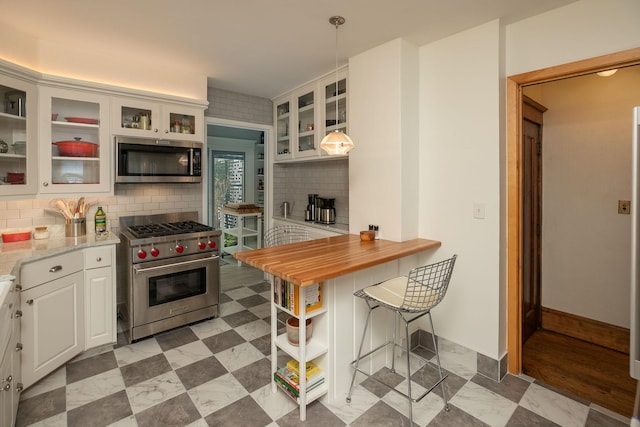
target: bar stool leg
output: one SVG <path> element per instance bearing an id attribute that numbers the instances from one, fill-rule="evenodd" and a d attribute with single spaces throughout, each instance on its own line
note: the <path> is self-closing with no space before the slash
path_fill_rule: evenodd
<path id="1" fill-rule="evenodd" d="M 401 314 L 393 310 L 393 322 L 392 343 L 392 353 L 391 372 L 395 373 L 395 354 L 397 334 L 397 317 Z"/>
<path id="2" fill-rule="evenodd" d="M 410 426 L 413 426 L 412 407 L 413 399 L 412 395 L 411 386 L 411 379 L 410 356 L 410 348 L 409 327 L 409 323 L 399 312 L 398 314 L 402 319 L 404 323 L 405 329 L 406 351 L 407 372 L 406 376 L 407 380 L 407 391 L 409 406 L 409 414 Z"/>
<path id="3" fill-rule="evenodd" d="M 432 338 L 435 351 L 439 374 L 441 379 L 443 378 L 440 359 L 439 354 L 439 348 L 436 341 L 436 336 L 434 328 L 431 313 L 429 310 L 428 315 L 431 329 L 432 333 Z M 443 396 L 443 399 L 445 403 L 445 411 L 449 411 L 449 407 L 444 381 L 440 383 Z"/>
<path id="4" fill-rule="evenodd" d="M 361 356 L 363 346 L 366 335 L 367 329 L 370 321 L 371 315 L 373 309 L 367 301 L 369 308 L 361 340 L 358 352 L 358 355 L 355 362 L 354 370 L 348 394 L 346 398 L 346 402 L 349 403 L 351 402 L 351 396 L 355 381 Z"/>

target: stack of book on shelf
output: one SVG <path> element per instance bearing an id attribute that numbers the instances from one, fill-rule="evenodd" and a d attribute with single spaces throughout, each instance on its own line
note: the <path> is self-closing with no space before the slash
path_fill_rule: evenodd
<path id="1" fill-rule="evenodd" d="M 291 397 L 295 400 L 298 399 L 300 391 L 299 370 L 299 363 L 294 359 L 292 359 L 287 362 L 286 366 L 278 369 L 274 374 L 274 379 L 277 385 L 287 393 Z M 324 373 L 317 365 L 310 361 L 306 363 L 306 392 L 308 393 L 322 384 L 325 382 Z"/>
<path id="2" fill-rule="evenodd" d="M 274 302 L 284 308 L 287 309 L 296 315 L 300 315 L 299 304 L 299 298 L 300 286 L 295 285 L 278 277 L 274 277 Z M 315 283 L 311 285 L 302 287 L 304 294 L 306 311 L 307 313 L 322 307 L 322 283 Z"/>

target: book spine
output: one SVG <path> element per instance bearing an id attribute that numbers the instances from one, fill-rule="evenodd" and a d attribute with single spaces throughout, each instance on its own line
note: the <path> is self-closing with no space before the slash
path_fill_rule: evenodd
<path id="1" fill-rule="evenodd" d="M 274 378 L 281 383 L 286 386 L 289 390 L 297 395 L 299 394 L 299 387 L 298 385 L 293 383 L 288 379 L 278 372 L 274 372 Z"/>

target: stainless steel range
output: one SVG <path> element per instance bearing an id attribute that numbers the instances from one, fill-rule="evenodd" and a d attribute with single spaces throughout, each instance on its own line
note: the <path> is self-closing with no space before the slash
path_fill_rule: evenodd
<path id="1" fill-rule="evenodd" d="M 198 212 L 188 212 L 145 216 L 121 217 L 119 222 L 121 242 L 118 249 L 119 281 L 120 286 L 118 299 L 120 315 L 127 325 L 127 333 L 129 342 L 163 331 L 207 318 L 217 317 L 219 313 L 220 289 L 220 269 L 219 264 L 221 231 L 197 222 Z"/>

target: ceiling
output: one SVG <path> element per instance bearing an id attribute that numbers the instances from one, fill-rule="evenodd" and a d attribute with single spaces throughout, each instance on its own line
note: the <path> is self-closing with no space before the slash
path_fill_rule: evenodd
<path id="1" fill-rule="evenodd" d="M 191 0 L 179 2 L 172 0 L 111 0 L 98 2 L 83 0 L 18 0 L 4 3 L 0 16 L 0 25 L 6 24 L 35 39 L 82 49 L 98 49 L 117 60 L 119 51 L 135 49 L 150 58 L 181 62 L 200 75 L 206 75 L 210 86 L 241 93 L 272 98 L 290 89 L 329 72 L 335 68 L 336 30 L 328 21 L 332 15 L 343 15 L 347 22 L 338 29 L 338 64 L 345 64 L 348 58 L 385 42 L 402 37 L 419 46 L 499 18 L 510 23 L 571 3 L 576 0 L 263 0 Z"/>

